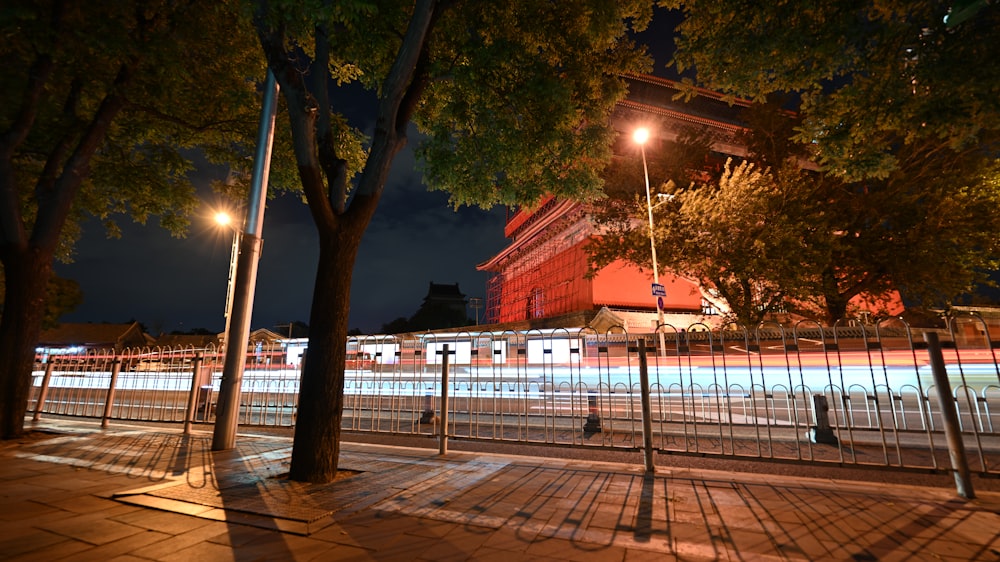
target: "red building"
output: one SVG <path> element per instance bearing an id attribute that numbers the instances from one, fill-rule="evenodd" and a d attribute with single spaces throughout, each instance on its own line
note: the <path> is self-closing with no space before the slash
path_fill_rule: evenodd
<path id="1" fill-rule="evenodd" d="M 486 322 L 508 324 L 518 327 L 572 327 L 590 325 L 599 312 L 614 324 L 621 324 L 631 332 L 652 332 L 657 323 L 656 298 L 651 294 L 652 273 L 623 262 L 614 263 L 589 276 L 585 245 L 596 232 L 590 219 L 587 204 L 548 197 L 532 209 L 509 210 L 505 232 L 511 243 L 493 258 L 479 265 L 477 269 L 494 273 L 487 285 Z M 710 130 L 715 140 L 713 150 L 724 163 L 726 156 L 744 156 L 747 150 L 736 140 L 743 127 L 739 112 L 749 104 L 742 102 L 728 103 L 712 92 L 704 91 L 688 102 L 673 99 L 680 92 L 678 83 L 650 76 L 628 76 L 630 94 L 617 107 L 613 117 L 614 126 L 626 138 L 640 125 L 649 128 L 653 136 L 646 144 L 646 154 L 654 153 L 664 141 L 673 141 L 685 129 L 693 126 Z M 659 278 L 666 291 L 662 305 L 667 323 L 683 329 L 696 322 L 716 323 L 715 311 L 703 300 L 697 285 L 666 273 Z"/>

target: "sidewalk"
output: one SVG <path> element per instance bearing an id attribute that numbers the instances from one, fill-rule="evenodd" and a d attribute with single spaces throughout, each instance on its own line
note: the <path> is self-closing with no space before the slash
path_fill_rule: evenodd
<path id="1" fill-rule="evenodd" d="M 441 457 L 433 450 L 344 443 L 340 464 L 346 475 L 328 485 L 309 485 L 285 481 L 292 442 L 279 437 L 239 436 L 237 450 L 211 453 L 211 435 L 119 425 L 103 431 L 94 423 L 50 420 L 26 426 L 51 433 L 0 445 L 0 560 L 503 560 L 617 560 L 1000 560 L 1000 492 L 979 492 L 976 500 L 964 500 L 948 489 L 657 467 L 656 475 L 645 475 L 641 466 L 456 452 Z"/>

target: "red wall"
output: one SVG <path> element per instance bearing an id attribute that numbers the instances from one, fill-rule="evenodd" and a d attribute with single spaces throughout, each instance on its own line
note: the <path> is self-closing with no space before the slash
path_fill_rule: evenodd
<path id="1" fill-rule="evenodd" d="M 653 281 L 652 271 L 640 271 L 637 266 L 619 260 L 600 270 L 593 282 L 592 291 L 592 306 L 597 307 L 603 306 L 642 309 L 656 309 L 656 298 L 652 296 L 651 285 Z M 660 283 L 665 286 L 664 310 L 701 311 L 701 295 L 694 284 L 670 274 L 660 275 Z"/>
<path id="2" fill-rule="evenodd" d="M 620 260 L 600 270 L 593 279 L 587 278 L 587 256 L 584 250 L 584 241 L 552 257 L 519 277 L 505 279 L 500 288 L 499 322 L 508 322 L 528 319 L 536 314 L 540 317 L 551 317 L 584 310 L 595 310 L 603 306 L 644 310 L 655 310 L 656 300 L 651 294 L 652 275 Z M 668 274 L 660 277 L 660 281 L 665 287 L 667 295 L 664 299 L 664 310 L 697 312 L 701 310 L 701 296 L 695 285 Z"/>
<path id="3" fill-rule="evenodd" d="M 518 321 L 533 317 L 552 317 L 576 311 L 591 309 L 590 289 L 591 283 L 585 276 L 587 269 L 587 257 L 583 250 L 584 243 L 580 243 L 546 260 L 534 268 L 515 278 L 505 279 L 502 285 L 499 318 L 500 322 Z M 538 289 L 540 294 L 540 299 L 533 299 L 532 295 Z"/>

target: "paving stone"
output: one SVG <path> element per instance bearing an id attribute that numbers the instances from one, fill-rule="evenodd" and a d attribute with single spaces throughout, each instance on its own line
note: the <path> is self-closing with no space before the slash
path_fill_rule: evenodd
<path id="1" fill-rule="evenodd" d="M 259 559 L 248 549 L 244 550 L 240 547 L 233 547 L 211 542 L 200 542 L 166 556 L 159 558 L 159 562 L 189 562 L 195 560 L 202 560 L 216 562 L 225 562 L 248 559 Z M 290 555 L 285 559 L 291 559 Z"/>
<path id="2" fill-rule="evenodd" d="M 46 558 L 187 560 L 192 559 L 447 560 L 547 560 L 880 559 L 1000 559 L 1000 493 L 972 502 L 957 499 L 948 490 L 751 475 L 664 469 L 647 476 L 641 466 L 454 453 L 441 457 L 433 451 L 344 444 L 340 465 L 361 473 L 327 485 L 294 484 L 278 477 L 288 470 L 288 439 L 242 436 L 236 450 L 213 454 L 207 432 L 187 438 L 168 430 L 111 430 L 45 442 L 0 446 L 0 500 L 19 514 L 0 513 L 0 554 L 31 559 L 34 548 Z"/>
<path id="3" fill-rule="evenodd" d="M 107 544 L 135 534 L 143 532 L 143 529 L 102 518 L 98 519 L 91 518 L 87 519 L 75 517 L 69 519 L 41 524 L 40 528 L 56 534 L 97 545 Z"/>
<path id="4" fill-rule="evenodd" d="M 75 540 L 64 535 L 32 527 L 20 529 L 4 528 L 3 533 L 0 537 L 0 552 L 5 556 L 13 557 L 32 553 L 51 546 Z"/>
<path id="5" fill-rule="evenodd" d="M 135 549 L 132 554 L 146 558 L 158 559 L 194 545 L 214 538 L 225 532 L 227 528 L 226 524 L 217 522 L 206 522 L 199 519 L 194 519 L 199 522 L 199 526 L 188 531 L 170 536 L 161 541 Z"/>
<path id="6" fill-rule="evenodd" d="M 79 552 L 72 555 L 73 562 L 102 562 L 120 555 L 129 554 L 135 550 L 166 539 L 168 535 L 152 531 L 141 531 L 113 541 L 107 542 Z"/>

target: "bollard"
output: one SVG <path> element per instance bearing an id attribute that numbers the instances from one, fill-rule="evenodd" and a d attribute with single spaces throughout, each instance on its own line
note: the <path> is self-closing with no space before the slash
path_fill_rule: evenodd
<path id="1" fill-rule="evenodd" d="M 113 361 L 112 368 L 111 378 L 106 397 L 104 409 L 101 424 L 101 429 L 107 429 L 110 417 L 115 395 L 115 390 L 117 379 L 120 373 L 121 365 L 121 361 L 120 356 L 116 355 Z"/>
<path id="2" fill-rule="evenodd" d="M 650 389 L 648 371 L 648 363 L 646 353 L 646 343 L 644 338 L 639 338 L 637 342 L 638 344 L 638 353 L 641 391 L 641 406 L 643 435 L 644 465 L 646 472 L 653 473 L 655 469 L 653 458 L 651 407 Z"/>
<path id="3" fill-rule="evenodd" d="M 183 430 L 183 435 L 189 435 L 197 406 L 197 395 L 202 385 L 204 376 L 202 372 L 202 353 L 197 352 L 192 364 L 192 375 L 191 386 L 188 398 L 187 406 Z"/>
<path id="4" fill-rule="evenodd" d="M 932 372 L 947 439 L 950 457 L 958 494 L 964 498 L 971 499 L 975 497 L 960 427 L 956 404 L 951 394 L 951 387 L 948 379 L 938 334 L 934 332 L 924 332 L 924 338 L 928 345 L 928 354 L 932 368 Z"/>
<path id="5" fill-rule="evenodd" d="M 809 428 L 809 438 L 812 443 L 838 445 L 839 441 L 834 432 L 829 420 L 829 408 L 826 396 L 821 394 L 813 394 L 813 412 L 816 425 Z"/>
<path id="6" fill-rule="evenodd" d="M 32 419 L 33 423 L 39 421 L 41 413 L 44 407 L 48 392 L 54 364 L 50 356 L 45 365 L 45 370 L 41 387 L 39 392 L 39 396 L 36 402 L 35 409 Z"/>
<path id="7" fill-rule="evenodd" d="M 585 434 L 589 434 L 600 433 L 602 430 L 599 413 L 597 396 L 591 392 L 588 396 L 588 408 L 589 412 L 583 429 Z"/>

